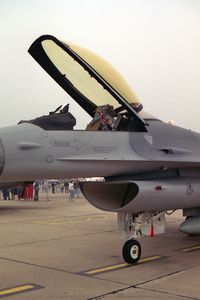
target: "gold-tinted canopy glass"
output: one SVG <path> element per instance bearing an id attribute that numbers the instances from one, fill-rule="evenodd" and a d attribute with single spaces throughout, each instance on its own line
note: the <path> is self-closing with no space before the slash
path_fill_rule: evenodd
<path id="1" fill-rule="evenodd" d="M 113 105 L 114 109 L 120 105 L 112 95 L 93 77 L 83 67 L 66 52 L 51 40 L 44 40 L 42 43 L 42 47 L 50 59 L 56 67 L 70 82 L 78 91 L 97 106 L 107 104 Z M 103 59 L 97 55 L 83 48 L 76 46 L 72 44 L 68 44 L 68 46 L 87 62 L 92 68 L 96 71 L 124 98 L 130 103 L 138 102 L 137 98 L 127 83 L 117 71 L 107 62 Z"/>
<path id="2" fill-rule="evenodd" d="M 87 49 L 68 43 L 61 42 L 54 37 L 49 35 L 39 37 L 29 48 L 29 52 L 34 58 L 65 91 L 93 117 L 96 107 L 107 104 L 111 105 L 115 108 L 121 107 L 129 112 L 139 123 L 146 124 L 143 119 L 140 118 L 131 104 L 139 102 L 134 93 L 127 83 L 123 78 L 110 64 L 100 57 Z"/>

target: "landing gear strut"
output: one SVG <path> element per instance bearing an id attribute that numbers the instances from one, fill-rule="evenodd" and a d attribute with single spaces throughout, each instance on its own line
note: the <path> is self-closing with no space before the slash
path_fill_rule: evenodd
<path id="1" fill-rule="evenodd" d="M 139 242 L 135 240 L 143 236 L 149 236 L 153 237 L 156 234 L 164 233 L 166 224 L 165 217 L 165 212 L 143 212 L 134 214 L 135 213 L 118 212 L 118 227 L 122 235 L 122 237 L 126 239 L 126 241 L 123 247 L 122 254 L 125 261 L 129 264 L 134 264 L 138 262 L 141 256 L 141 246 Z"/>
<path id="2" fill-rule="evenodd" d="M 122 254 L 125 261 L 126 262 L 129 264 L 134 264 L 138 262 L 141 256 L 141 247 L 140 243 L 136 240 L 132 239 L 130 239 L 125 242 L 125 243 L 122 250 Z"/>

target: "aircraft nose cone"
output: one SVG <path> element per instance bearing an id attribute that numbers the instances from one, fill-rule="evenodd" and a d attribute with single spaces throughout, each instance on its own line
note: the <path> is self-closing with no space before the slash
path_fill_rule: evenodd
<path id="1" fill-rule="evenodd" d="M 2 174 L 4 167 L 5 159 L 5 155 L 4 148 L 1 138 L 0 139 L 0 176 Z"/>

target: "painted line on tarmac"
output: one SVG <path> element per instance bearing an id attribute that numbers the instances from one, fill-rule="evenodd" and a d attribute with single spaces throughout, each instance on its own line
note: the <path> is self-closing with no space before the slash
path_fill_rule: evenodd
<path id="1" fill-rule="evenodd" d="M 90 276 L 92 276 L 96 275 L 113 271 L 127 268 L 131 267 L 136 266 L 139 264 L 142 264 L 150 262 L 155 261 L 166 258 L 167 257 L 156 255 L 154 256 L 148 257 L 140 259 L 138 263 L 136 264 L 132 264 L 132 265 L 127 263 L 123 263 L 115 265 L 106 266 L 101 268 L 96 269 L 92 269 L 77 273 L 78 274 Z"/>
<path id="2" fill-rule="evenodd" d="M 39 285 L 27 283 L 28 284 L 17 286 L 12 287 L 5 289 L 1 289 L 0 292 L 0 298 L 6 297 L 17 294 L 21 293 L 28 292 L 39 289 L 44 288 L 44 287 Z"/>
<path id="3" fill-rule="evenodd" d="M 107 219 L 111 217 L 110 215 L 101 215 L 99 216 L 91 216 L 77 217 L 61 218 L 53 219 L 43 220 L 35 221 L 33 222 L 37 224 L 48 225 L 60 225 L 73 224 L 77 223 L 86 222 L 94 221 L 103 220 Z"/>
<path id="4" fill-rule="evenodd" d="M 178 249 L 182 252 L 186 253 L 195 251 L 200 250 L 200 244 L 196 245 L 194 245 L 186 248 L 180 249 Z"/>

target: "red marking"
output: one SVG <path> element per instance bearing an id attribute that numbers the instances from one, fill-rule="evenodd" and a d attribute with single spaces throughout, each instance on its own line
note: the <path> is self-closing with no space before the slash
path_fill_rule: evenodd
<path id="1" fill-rule="evenodd" d="M 155 189 L 158 190 L 162 190 L 163 189 L 162 186 L 156 186 Z"/>
<path id="2" fill-rule="evenodd" d="M 150 236 L 150 237 L 154 237 L 154 231 L 153 222 L 151 222 Z"/>

